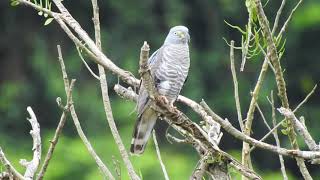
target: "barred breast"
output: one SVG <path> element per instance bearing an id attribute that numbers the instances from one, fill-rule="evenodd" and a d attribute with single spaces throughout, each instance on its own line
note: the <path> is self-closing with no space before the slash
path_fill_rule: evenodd
<path id="1" fill-rule="evenodd" d="M 182 45 L 170 45 L 163 47 L 162 56 L 162 62 L 159 67 L 155 73 L 156 77 L 161 81 L 159 82 L 157 88 L 160 94 L 166 96 L 170 102 L 175 101 L 178 96 L 187 77 L 189 69 L 190 64 L 189 49 L 187 44 Z"/>

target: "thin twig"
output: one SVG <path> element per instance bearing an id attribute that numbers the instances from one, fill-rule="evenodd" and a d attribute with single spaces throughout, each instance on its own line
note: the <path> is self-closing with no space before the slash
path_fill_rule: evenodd
<path id="1" fill-rule="evenodd" d="M 264 115 L 264 114 L 261 109 L 259 105 L 258 104 L 257 102 L 256 104 L 256 108 L 257 106 L 258 112 L 259 112 L 264 123 L 270 132 L 271 129 Z"/>
<path id="2" fill-rule="evenodd" d="M 72 80 L 69 86 L 66 106 L 63 110 L 59 123 L 57 127 L 53 138 L 50 142 L 50 146 L 42 166 L 40 170 L 36 179 L 38 180 L 42 180 L 46 171 L 53 154 L 54 151 L 59 139 L 60 135 L 62 132 L 65 122 L 66 122 L 67 114 L 72 103 L 71 99 L 71 95 L 75 80 Z M 59 55 L 61 55 L 61 53 L 60 51 Z M 59 51 L 59 47 L 58 50 Z M 61 52 L 61 48 L 60 50 Z M 60 60 L 60 57 L 59 58 Z"/>
<path id="3" fill-rule="evenodd" d="M 282 2 L 277 12 L 276 16 L 272 30 L 272 34 L 273 36 L 278 26 L 279 20 L 281 16 L 282 12 L 283 9 L 286 3 L 286 0 L 282 0 Z"/>
<path id="4" fill-rule="evenodd" d="M 156 136 L 155 130 L 153 130 L 153 140 L 155 145 L 157 156 L 161 166 L 165 179 L 165 180 L 169 180 L 169 177 L 164 164 L 162 160 L 159 147 Z"/>
<path id="5" fill-rule="evenodd" d="M 232 75 L 234 87 L 234 95 L 236 106 L 238 118 L 239 123 L 241 131 L 244 131 L 244 125 L 241 111 L 241 107 L 239 98 L 238 83 L 235 67 L 234 58 L 234 41 L 232 40 L 230 44 L 231 44 L 230 49 L 230 63 Z"/>
<path id="6" fill-rule="evenodd" d="M 79 47 L 77 47 L 78 54 L 80 58 L 84 64 L 87 69 L 93 77 L 99 80 L 100 80 L 99 76 L 94 73 L 93 71 L 84 59 L 81 52 Z"/>
<path id="7" fill-rule="evenodd" d="M 304 100 L 300 102 L 298 106 L 293 110 L 293 113 L 295 113 L 303 104 L 307 102 L 307 101 L 314 92 L 317 87 L 317 86 L 316 84 L 313 88 L 304 99 Z"/>
<path id="8" fill-rule="evenodd" d="M 100 171 L 102 172 L 104 176 L 109 178 L 109 179 L 113 180 L 115 179 L 108 168 L 106 166 L 99 157 L 94 150 L 91 144 L 85 135 L 82 129 L 77 115 L 73 104 L 71 104 L 70 108 L 70 112 L 76 128 L 78 134 L 86 147 L 88 151 L 92 157 L 96 162 L 98 166 Z M 67 95 L 68 97 L 69 87 L 69 82 L 65 67 L 64 62 L 62 56 L 59 58 L 59 62 L 61 67 L 63 78 L 64 83 L 65 87 L 65 92 Z M 72 94 L 70 94 L 70 97 L 72 102 Z"/>
<path id="9" fill-rule="evenodd" d="M 286 29 L 288 25 L 288 24 L 290 21 L 292 17 L 292 16 L 297 9 L 299 7 L 303 0 L 299 0 L 299 1 L 296 5 L 292 10 L 290 14 L 285 22 L 282 27 L 277 37 L 278 40 L 281 36 L 282 36 Z"/>
<path id="10" fill-rule="evenodd" d="M 285 166 L 283 156 L 281 155 L 279 155 L 279 159 L 281 168 L 280 167 L 283 177 L 284 180 L 288 180 L 288 179 Z M 274 104 L 273 91 L 271 91 L 271 99 L 270 103 L 271 101 L 272 115 L 272 121 L 274 127 L 276 124 L 276 119 L 275 108 Z M 277 130 L 273 132 L 274 137 L 276 142 L 277 147 L 280 147 L 280 141 L 278 135 Z"/>
<path id="11" fill-rule="evenodd" d="M 285 119 L 284 119 L 281 121 L 276 125 L 266 134 L 258 141 L 262 142 L 268 138 L 277 128 L 281 126 L 281 124 L 285 122 L 287 120 Z M 257 147 L 254 146 L 253 145 L 250 149 L 250 151 L 252 151 Z"/>
<path id="12" fill-rule="evenodd" d="M 268 58 L 268 56 L 264 49 L 263 48 L 260 44 L 259 42 L 258 45 L 258 46 L 261 51 L 266 59 L 268 60 L 269 67 L 271 68 L 274 73 L 275 73 L 275 70 L 271 62 Z"/>
<path id="13" fill-rule="evenodd" d="M 130 178 L 134 180 L 139 180 L 140 178 L 136 173 L 130 160 L 121 138 L 116 126 L 113 115 L 109 97 L 108 90 L 108 86 L 106 78 L 105 70 L 102 66 L 98 65 L 100 80 L 100 84 L 103 102 L 104 108 L 109 126 L 111 130 L 114 139 L 118 147 L 121 156 L 124 162 L 129 174 Z M 93 14 L 93 20 L 94 24 L 95 34 L 96 45 L 101 52 L 101 42 L 100 29 L 99 12 L 99 8 L 97 2 L 97 0 L 92 0 Z"/>

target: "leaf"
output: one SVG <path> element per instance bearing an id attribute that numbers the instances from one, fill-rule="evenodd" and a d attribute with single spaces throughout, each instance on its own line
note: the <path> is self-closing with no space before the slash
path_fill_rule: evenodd
<path id="1" fill-rule="evenodd" d="M 282 122 L 281 126 L 282 124 L 282 126 L 287 128 L 288 126 L 288 125 L 287 121 L 283 121 L 285 122 Z"/>
<path id="2" fill-rule="evenodd" d="M 55 18 L 49 18 L 45 21 L 44 26 L 45 26 L 49 25 L 53 20 Z"/>
<path id="3" fill-rule="evenodd" d="M 53 3 L 49 2 L 48 7 L 48 8 L 51 12 L 51 4 Z"/>
<path id="4" fill-rule="evenodd" d="M 288 130 L 286 129 L 281 129 L 282 134 L 287 135 L 288 135 Z"/>
<path id="5" fill-rule="evenodd" d="M 17 1 L 13 1 L 9 4 L 12 6 L 16 6 L 20 4 L 21 3 Z"/>
<path id="6" fill-rule="evenodd" d="M 246 34 L 246 31 L 242 30 L 239 26 L 232 25 L 225 20 L 223 21 L 229 26 L 233 28 L 238 30 L 239 31 L 243 34 Z"/>

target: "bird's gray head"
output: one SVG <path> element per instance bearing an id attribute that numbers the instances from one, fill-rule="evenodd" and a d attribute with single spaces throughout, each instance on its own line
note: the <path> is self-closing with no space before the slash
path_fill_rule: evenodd
<path id="1" fill-rule="evenodd" d="M 164 44 L 186 44 L 190 41 L 190 37 L 188 28 L 184 26 L 176 26 L 171 28 L 165 40 Z"/>

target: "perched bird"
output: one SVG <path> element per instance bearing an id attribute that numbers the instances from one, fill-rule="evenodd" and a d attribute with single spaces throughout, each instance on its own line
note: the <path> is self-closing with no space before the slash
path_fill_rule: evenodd
<path id="1" fill-rule="evenodd" d="M 150 70 L 155 83 L 156 89 L 159 93 L 162 96 L 173 106 L 174 101 L 176 100 L 187 77 L 190 64 L 189 48 L 188 44 L 190 40 L 188 28 L 184 26 L 176 26 L 171 28 L 162 46 L 152 54 L 148 61 Z M 157 113 L 150 107 L 150 105 L 148 93 L 143 84 L 141 82 L 137 103 L 138 117 L 135 126 L 130 151 L 133 154 L 142 154 L 158 117 Z"/>

